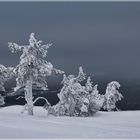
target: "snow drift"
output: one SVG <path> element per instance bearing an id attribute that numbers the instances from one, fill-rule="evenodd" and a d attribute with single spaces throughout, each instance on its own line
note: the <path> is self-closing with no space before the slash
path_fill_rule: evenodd
<path id="1" fill-rule="evenodd" d="M 94 117 L 60 117 L 48 116 L 46 111 L 41 107 L 35 107 L 34 110 L 34 116 L 29 116 L 25 114 L 20 114 L 21 110 L 22 110 L 23 106 L 9 106 L 11 107 L 6 107 L 0 108 L 0 138 L 140 138 L 140 111 L 131 111 L 109 112 L 102 112 L 100 111 L 96 113 Z"/>

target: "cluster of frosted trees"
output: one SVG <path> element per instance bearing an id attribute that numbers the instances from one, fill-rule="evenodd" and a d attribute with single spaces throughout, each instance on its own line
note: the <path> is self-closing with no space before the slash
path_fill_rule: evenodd
<path id="1" fill-rule="evenodd" d="M 52 106 L 47 106 L 46 110 L 47 109 L 49 113 L 57 116 L 64 116 L 62 115 L 71 116 L 91 116 L 93 115 L 102 108 L 102 109 L 110 111 L 116 108 L 116 102 L 122 98 L 122 94 L 118 92 L 120 85 L 117 81 L 114 81 L 108 84 L 107 86 L 106 93 L 103 95 L 99 94 L 99 92 L 97 88 L 98 85 L 93 85 L 92 81 L 91 83 L 91 78 L 89 77 L 86 79 L 85 73 L 83 71 L 82 67 L 79 67 L 79 72 L 77 76 L 71 75 L 66 76 L 64 73 L 63 77 L 63 81 L 62 82 L 63 86 L 58 96 L 60 100 L 56 105 Z M 80 83 L 84 81 L 85 79 L 86 81 L 84 86 Z"/>
<path id="2" fill-rule="evenodd" d="M 21 46 L 15 43 L 8 43 L 10 49 L 12 53 L 16 53 L 17 51 L 21 51 L 22 53 L 19 64 L 15 67 L 9 67 L 7 68 L 0 64 L 0 91 L 5 91 L 4 84 L 8 79 L 15 77 L 16 79 L 16 86 L 13 91 L 17 91 L 23 88 L 24 90 L 26 103 L 22 112 L 22 113 L 26 112 L 30 115 L 34 114 L 33 112 L 34 104 L 37 100 L 42 99 L 46 101 L 44 107 L 48 112 L 50 114 L 57 116 L 67 115 L 68 116 L 89 116 L 93 115 L 102 108 L 102 109 L 110 111 L 116 107 L 115 103 L 123 97 L 118 90 L 120 86 L 119 82 L 114 81 L 108 84 L 106 91 L 104 95 L 99 94 L 97 87 L 97 85 L 93 85 L 90 77 L 86 78 L 86 74 L 83 71 L 82 67 L 79 67 L 79 72 L 77 76 L 71 75 L 66 76 L 63 71 L 54 68 L 52 64 L 44 59 L 47 55 L 48 49 L 52 44 L 43 45 L 41 40 L 37 41 L 35 37 L 34 38 L 34 33 L 31 33 L 29 40 L 29 45 L 23 45 Z M 60 100 L 57 104 L 53 106 L 48 102 L 46 98 L 42 97 L 37 97 L 39 98 L 34 99 L 32 91 L 33 87 L 44 90 L 47 90 L 47 76 L 56 75 L 59 74 L 63 74 L 63 80 L 62 82 L 63 86 L 58 96 Z M 4 105 L 4 99 L 0 94 L 0 105 Z M 80 84 L 85 81 L 85 84 Z"/>

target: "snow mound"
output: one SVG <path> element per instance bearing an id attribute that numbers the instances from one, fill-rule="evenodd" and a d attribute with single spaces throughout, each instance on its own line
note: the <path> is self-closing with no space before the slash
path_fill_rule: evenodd
<path id="1" fill-rule="evenodd" d="M 33 116 L 28 116 L 25 114 L 19 114 L 22 110 L 23 106 L 9 106 L 11 107 L 6 107 L 0 108 L 0 138 L 140 138 L 140 111 L 131 111 L 109 112 L 100 112 L 102 111 L 97 112 L 95 116 L 93 117 L 81 118 L 83 117 L 61 117 L 47 116 L 47 111 L 46 111 L 41 107 L 35 107 L 34 110 L 35 115 Z"/>

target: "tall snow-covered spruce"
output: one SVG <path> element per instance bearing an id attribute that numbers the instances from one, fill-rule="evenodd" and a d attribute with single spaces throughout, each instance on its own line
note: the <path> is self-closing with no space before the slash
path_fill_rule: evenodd
<path id="1" fill-rule="evenodd" d="M 48 49 L 52 44 L 50 44 L 42 45 L 42 41 L 40 39 L 38 42 L 34 36 L 34 33 L 31 33 L 30 36 L 29 41 L 29 45 L 17 45 L 19 44 L 9 42 L 8 44 L 9 48 L 12 52 L 12 53 L 16 53 L 17 51 L 21 51 L 22 53 L 22 55 L 20 57 L 20 61 L 19 63 L 14 70 L 14 72 L 17 77 L 16 79 L 17 85 L 15 89 L 15 91 L 19 89 L 24 87 L 25 95 L 25 99 L 27 103 L 25 105 L 25 109 L 28 113 L 29 115 L 33 115 L 33 103 L 34 105 L 33 99 L 33 95 L 32 90 L 33 86 L 39 87 L 40 88 L 44 90 L 47 90 L 47 84 L 46 77 L 55 74 L 63 74 L 64 72 L 60 70 L 54 68 L 52 64 L 44 59 L 47 55 Z"/>

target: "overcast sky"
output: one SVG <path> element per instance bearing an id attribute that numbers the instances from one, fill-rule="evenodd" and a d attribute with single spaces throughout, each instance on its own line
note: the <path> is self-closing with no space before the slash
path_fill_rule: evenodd
<path id="1" fill-rule="evenodd" d="M 76 72 L 81 64 L 86 73 L 93 75 L 97 78 L 101 78 L 103 79 L 107 77 L 111 79 L 119 80 L 120 78 L 124 80 L 131 79 L 136 80 L 140 79 L 140 2 L 71 2 L 10 2 L 0 2 L 0 63 L 9 66 L 14 66 L 18 64 L 19 58 L 19 54 L 17 55 L 13 54 L 8 50 L 7 43 L 11 41 L 22 45 L 28 43 L 29 36 L 31 32 L 35 32 L 36 38 L 43 40 L 45 44 L 46 43 L 53 43 L 53 46 L 49 49 L 48 53 L 47 60 L 51 62 L 55 67 L 63 70 L 67 73 L 76 73 Z"/>

